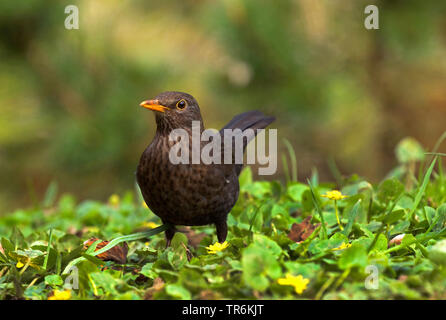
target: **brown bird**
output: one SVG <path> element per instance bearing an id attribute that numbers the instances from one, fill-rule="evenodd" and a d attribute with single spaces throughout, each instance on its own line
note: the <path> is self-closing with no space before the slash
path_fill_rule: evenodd
<path id="1" fill-rule="evenodd" d="M 137 170 L 137 181 L 145 201 L 152 212 L 159 216 L 164 224 L 168 224 L 170 228 L 166 232 L 167 247 L 176 232 L 175 225 L 199 226 L 200 225 L 215 224 L 217 232 L 217 238 L 220 243 L 225 241 L 227 234 L 227 216 L 239 197 L 239 186 L 238 177 L 244 164 L 215 163 L 205 164 L 201 160 L 199 164 L 172 163 L 169 158 L 169 153 L 172 147 L 176 142 L 169 140 L 169 134 L 175 129 L 184 129 L 189 137 L 189 154 L 192 155 L 192 121 L 198 121 L 200 125 L 200 134 L 204 131 L 203 121 L 198 103 L 190 94 L 179 92 L 163 92 L 153 99 L 142 102 L 141 106 L 154 111 L 157 127 L 154 139 L 142 154 Z M 243 132 L 247 129 L 254 129 L 255 136 L 258 129 L 263 129 L 275 120 L 274 116 L 269 118 L 257 110 L 236 115 L 219 133 L 223 145 L 225 129 L 239 129 Z M 243 150 L 244 150 L 250 139 L 243 139 Z M 232 142 L 232 154 L 234 159 L 234 146 Z M 222 148 L 222 160 L 225 152 Z"/>

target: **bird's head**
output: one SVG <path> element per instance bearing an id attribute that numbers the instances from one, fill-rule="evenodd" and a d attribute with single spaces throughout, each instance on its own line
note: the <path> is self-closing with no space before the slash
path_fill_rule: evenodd
<path id="1" fill-rule="evenodd" d="M 154 111 L 156 116 L 157 130 L 169 133 L 173 129 L 179 128 L 188 129 L 192 128 L 192 121 L 198 121 L 203 122 L 198 104 L 194 97 L 186 93 L 178 92 L 168 91 L 157 95 L 154 99 L 143 101 L 140 106 Z"/>

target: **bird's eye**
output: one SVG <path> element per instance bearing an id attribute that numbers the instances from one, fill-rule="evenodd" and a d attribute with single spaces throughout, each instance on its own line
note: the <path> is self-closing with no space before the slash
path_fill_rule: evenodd
<path id="1" fill-rule="evenodd" d="M 176 107 L 180 110 L 182 110 L 186 108 L 186 104 L 187 105 L 185 100 L 183 99 L 181 99 L 181 100 L 177 102 Z"/>

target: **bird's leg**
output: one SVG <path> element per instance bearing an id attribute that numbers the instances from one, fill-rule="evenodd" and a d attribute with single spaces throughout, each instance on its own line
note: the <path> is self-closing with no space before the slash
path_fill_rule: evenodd
<path id="1" fill-rule="evenodd" d="M 165 231 L 166 241 L 166 248 L 170 246 L 171 242 L 172 239 L 176 231 L 176 228 L 173 226 L 169 228 Z"/>
<path id="2" fill-rule="evenodd" d="M 217 221 L 215 224 L 217 233 L 218 242 L 223 243 L 226 239 L 228 230 L 227 227 L 226 217 L 225 219 Z"/>

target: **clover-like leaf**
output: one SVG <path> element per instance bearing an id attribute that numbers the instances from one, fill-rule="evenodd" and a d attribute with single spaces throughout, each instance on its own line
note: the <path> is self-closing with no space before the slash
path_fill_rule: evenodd
<path id="1" fill-rule="evenodd" d="M 367 264 L 367 252 L 366 247 L 355 242 L 352 246 L 344 250 L 338 262 L 339 269 L 346 269 L 355 267 L 364 268 Z"/>
<path id="2" fill-rule="evenodd" d="M 243 278 L 247 285 L 256 290 L 263 291 L 267 289 L 270 283 L 270 279 L 277 279 L 281 274 L 281 268 L 275 256 L 268 250 L 256 244 L 252 244 L 244 249 L 242 255 Z"/>

